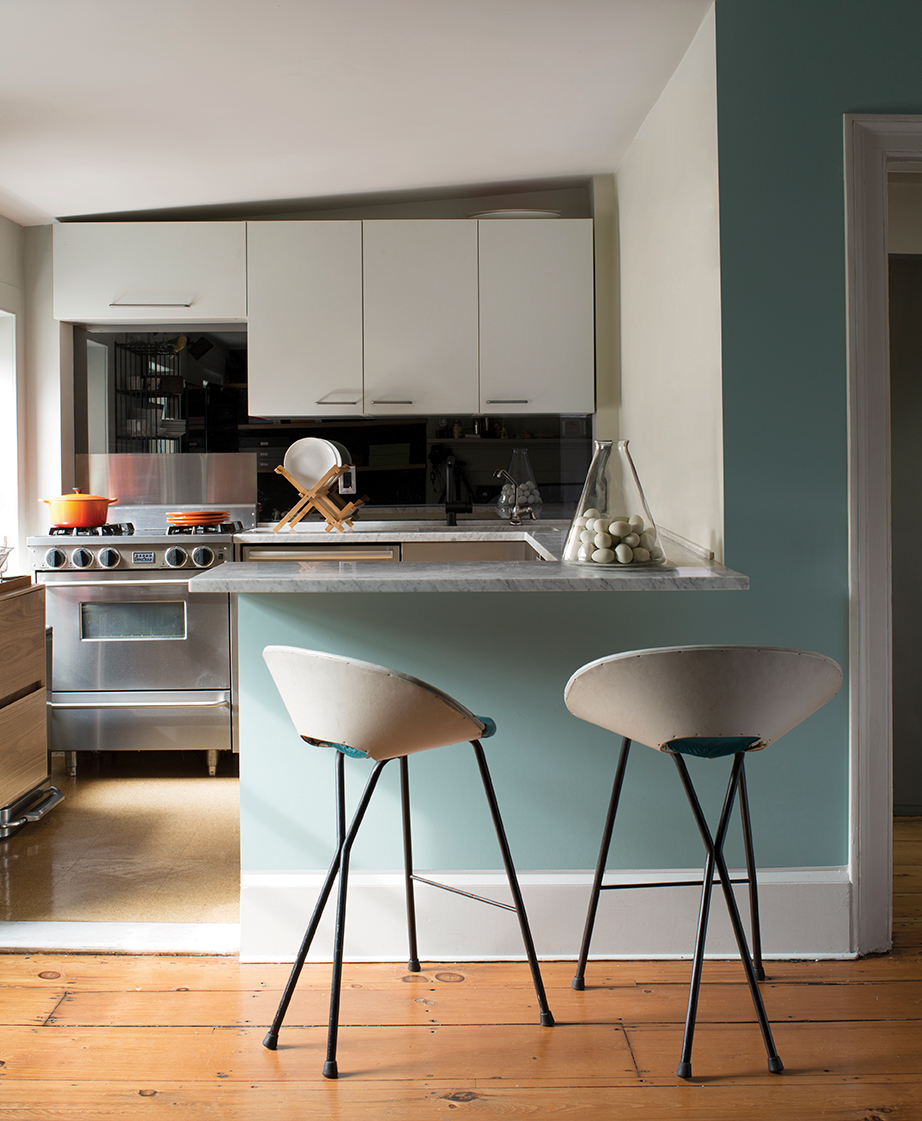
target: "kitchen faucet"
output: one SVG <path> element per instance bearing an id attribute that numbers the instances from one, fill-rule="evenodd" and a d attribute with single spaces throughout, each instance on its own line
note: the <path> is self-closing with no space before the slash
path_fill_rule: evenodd
<path id="1" fill-rule="evenodd" d="M 457 513 L 471 513 L 473 504 L 469 501 L 463 502 L 455 499 L 454 493 L 457 488 L 457 481 L 455 476 L 456 458 L 452 455 L 448 455 L 445 461 L 445 497 L 446 525 L 451 526 L 457 526 Z"/>
<path id="2" fill-rule="evenodd" d="M 503 478 L 512 486 L 515 499 L 513 508 L 509 520 L 511 525 L 517 526 L 522 524 L 522 514 L 527 514 L 533 520 L 537 520 L 536 516 L 531 506 L 519 506 L 519 487 L 509 472 L 501 468 L 494 472 L 494 478 Z"/>

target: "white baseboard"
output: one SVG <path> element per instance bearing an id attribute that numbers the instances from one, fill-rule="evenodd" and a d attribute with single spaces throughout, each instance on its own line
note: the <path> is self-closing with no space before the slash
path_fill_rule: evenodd
<path id="1" fill-rule="evenodd" d="M 212 923 L 174 923 L 53 921 L 47 922 L 8 921 L 0 923 L 0 950 L 22 952 L 71 952 L 183 954 L 207 954 L 230 955 L 238 952 L 240 927 L 236 924 Z"/>
<path id="2" fill-rule="evenodd" d="M 844 868 L 766 870 L 758 873 L 763 947 L 766 958 L 853 957 L 850 939 L 850 884 Z M 604 959 L 688 958 L 693 950 L 700 888 L 690 887 L 603 891 L 589 956 Z M 515 914 L 419 883 L 415 889 L 420 960 L 430 961 L 522 959 L 523 950 Z M 241 961 L 272 962 L 294 960 L 325 874 L 309 872 L 243 872 L 241 890 Z M 345 951 L 352 961 L 398 961 L 407 957 L 403 880 L 400 872 L 354 873 L 350 876 Z M 583 928 L 592 873 L 520 873 L 520 881 L 537 952 L 544 959 L 576 959 Z M 503 873 L 422 873 L 426 876 L 471 893 L 509 903 L 508 887 Z M 735 942 L 718 887 L 714 892 L 707 948 L 709 957 L 735 956 Z M 308 960 L 331 959 L 336 896 L 335 885 Z M 700 871 L 662 871 L 609 874 L 605 883 L 694 880 Z M 746 887 L 735 888 L 748 934 Z"/>

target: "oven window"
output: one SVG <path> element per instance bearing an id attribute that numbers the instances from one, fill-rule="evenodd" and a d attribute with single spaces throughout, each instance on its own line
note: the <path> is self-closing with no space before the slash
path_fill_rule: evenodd
<path id="1" fill-rule="evenodd" d="M 186 604 L 181 601 L 171 602 L 153 602 L 81 603 L 81 639 L 86 640 L 131 640 L 186 639 Z"/>

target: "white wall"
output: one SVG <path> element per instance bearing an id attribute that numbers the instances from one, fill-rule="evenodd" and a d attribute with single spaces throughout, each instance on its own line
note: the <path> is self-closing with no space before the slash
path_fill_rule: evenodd
<path id="1" fill-rule="evenodd" d="M 20 547 L 21 529 L 19 519 L 20 473 L 18 426 L 18 369 L 21 365 L 23 308 L 23 232 L 21 226 L 0 215 L 0 539 L 5 536 L 17 548 L 8 561 L 7 574 L 18 574 L 25 571 Z"/>
<path id="2" fill-rule="evenodd" d="M 74 471 L 73 420 L 72 328 L 55 320 L 52 313 L 52 225 L 27 227 L 23 230 L 24 248 L 23 268 L 25 304 L 25 353 L 24 376 L 20 394 L 21 436 L 23 443 L 22 525 L 27 536 L 47 532 L 47 508 L 40 500 L 53 497 L 72 488 Z"/>
<path id="3" fill-rule="evenodd" d="M 654 519 L 663 527 L 713 551 L 719 560 L 723 555 L 723 485 L 715 17 L 711 9 L 690 47 L 635 139 L 615 176 L 620 235 L 621 353 L 619 437 L 628 441 Z M 613 409 L 599 419 L 600 428 Z"/>

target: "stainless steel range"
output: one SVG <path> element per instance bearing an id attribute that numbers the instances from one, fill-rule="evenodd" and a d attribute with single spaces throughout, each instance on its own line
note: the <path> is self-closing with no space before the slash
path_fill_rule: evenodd
<path id="1" fill-rule="evenodd" d="M 27 540 L 35 580 L 46 586 L 46 619 L 53 629 L 53 661 L 50 703 L 50 748 L 67 753 L 72 773 L 76 764 L 76 752 L 88 750 L 200 750 L 207 753 L 208 771 L 214 775 L 219 751 L 235 749 L 234 692 L 230 602 L 227 593 L 189 594 L 189 576 L 233 559 L 233 534 L 255 520 L 255 503 L 186 502 L 118 504 L 119 516 L 132 519 L 88 530 L 52 531 Z M 179 509 L 230 512 L 227 523 L 168 527 L 167 513 Z M 99 457 L 132 460 L 183 457 Z M 118 493 L 107 479 L 100 493 Z"/>

